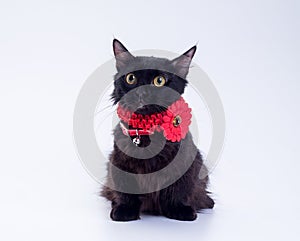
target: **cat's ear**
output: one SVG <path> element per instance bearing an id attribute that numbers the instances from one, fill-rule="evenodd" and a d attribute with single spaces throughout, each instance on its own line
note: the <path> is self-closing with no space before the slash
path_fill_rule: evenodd
<path id="1" fill-rule="evenodd" d="M 124 46 L 119 40 L 115 39 L 113 41 L 113 50 L 116 61 L 116 67 L 118 71 L 128 64 L 128 63 L 134 59 L 134 57 Z"/>
<path id="2" fill-rule="evenodd" d="M 173 60 L 172 61 L 172 65 L 174 66 L 176 74 L 183 78 L 186 78 L 187 74 L 188 74 L 190 65 L 193 57 L 196 51 L 196 46 L 194 46 L 191 48 L 183 54 Z"/>

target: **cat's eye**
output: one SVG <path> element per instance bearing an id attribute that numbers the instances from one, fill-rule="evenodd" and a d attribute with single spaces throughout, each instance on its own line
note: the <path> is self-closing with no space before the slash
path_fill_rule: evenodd
<path id="1" fill-rule="evenodd" d="M 137 81 L 137 79 L 134 74 L 130 73 L 126 75 L 126 82 L 131 85 L 136 83 Z"/>
<path id="2" fill-rule="evenodd" d="M 161 76 L 158 76 L 154 78 L 153 82 L 156 87 L 161 87 L 165 85 L 166 81 L 165 77 Z"/>

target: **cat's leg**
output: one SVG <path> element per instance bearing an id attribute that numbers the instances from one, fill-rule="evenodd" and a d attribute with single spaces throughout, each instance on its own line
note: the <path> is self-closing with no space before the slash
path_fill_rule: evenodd
<path id="1" fill-rule="evenodd" d="M 120 154 L 113 152 L 111 156 L 111 161 L 113 165 L 108 164 L 108 175 L 107 180 L 108 186 L 113 187 L 105 189 L 103 193 L 105 197 L 112 201 L 112 209 L 110 215 L 111 219 L 117 221 L 128 221 L 135 220 L 139 219 L 141 206 L 141 201 L 139 195 L 135 194 L 131 194 L 130 191 L 135 192 L 134 190 L 138 190 L 138 184 L 135 178 L 130 175 L 126 175 L 121 171 L 126 168 L 120 164 L 127 163 L 127 159 L 120 159 Z M 119 168 L 113 168 L 114 166 Z M 131 170 L 125 170 L 129 172 Z M 107 189 L 111 191 L 109 193 Z M 121 191 L 124 190 L 124 192 Z"/>
<path id="2" fill-rule="evenodd" d="M 115 197 L 112 201 L 112 209 L 110 215 L 111 219 L 115 221 L 130 221 L 139 219 L 140 212 L 141 202 L 138 195 L 134 194 L 129 194 L 117 192 L 115 192 Z"/>
<path id="3" fill-rule="evenodd" d="M 162 215 L 163 215 L 171 219 L 173 219 L 185 221 L 192 221 L 196 219 L 197 217 L 196 209 L 187 203 L 188 196 L 190 193 L 189 187 L 187 186 L 182 186 L 183 182 L 177 181 L 178 182 L 174 184 L 163 190 L 161 190 L 160 195 L 160 203 L 161 211 Z"/>
<path id="4" fill-rule="evenodd" d="M 199 171 L 202 164 L 202 160 L 200 152 L 198 151 L 194 160 L 192 164 L 182 177 L 179 178 L 176 182 L 164 189 L 160 191 L 160 202 L 161 214 L 169 218 L 178 220 L 187 221 L 194 221 L 197 217 L 197 208 L 193 202 L 191 202 L 195 193 L 195 188 L 197 183 Z M 190 163 L 182 161 L 181 164 L 186 165 L 185 163 Z M 177 166 L 177 168 L 181 168 L 181 166 Z"/>
<path id="5" fill-rule="evenodd" d="M 197 214 L 195 210 L 191 206 L 187 205 L 182 204 L 184 203 L 179 202 L 177 203 L 173 203 L 173 204 L 163 208 L 163 215 L 171 219 L 174 219 L 184 221 L 193 221 L 197 218 Z"/>

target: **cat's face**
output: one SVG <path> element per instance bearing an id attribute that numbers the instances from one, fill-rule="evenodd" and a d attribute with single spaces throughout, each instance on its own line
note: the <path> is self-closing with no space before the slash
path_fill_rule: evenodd
<path id="1" fill-rule="evenodd" d="M 175 101 L 183 94 L 187 81 L 185 80 L 193 56 L 196 50 L 195 46 L 174 60 L 170 60 L 162 58 L 150 57 L 134 57 L 116 38 L 113 42 L 113 48 L 116 60 L 116 67 L 118 71 L 115 77 L 114 86 L 114 90 L 112 94 L 112 98 L 115 104 L 119 103 L 124 107 L 139 114 L 151 114 L 155 112 L 160 112 L 164 110 Z"/>

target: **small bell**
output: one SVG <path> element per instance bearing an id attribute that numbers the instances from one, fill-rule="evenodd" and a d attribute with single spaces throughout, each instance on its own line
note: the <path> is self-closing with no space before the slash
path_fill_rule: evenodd
<path id="1" fill-rule="evenodd" d="M 140 137 L 138 136 L 134 138 L 133 138 L 132 142 L 137 146 L 141 143 Z"/>
<path id="2" fill-rule="evenodd" d="M 136 136 L 137 137 L 133 138 L 132 142 L 137 146 L 141 143 L 140 137 L 137 128 L 136 131 Z"/>

